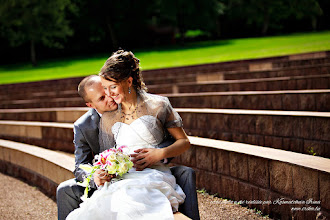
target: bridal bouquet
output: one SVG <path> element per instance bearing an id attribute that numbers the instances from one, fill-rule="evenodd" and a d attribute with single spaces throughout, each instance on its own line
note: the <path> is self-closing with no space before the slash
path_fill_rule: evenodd
<path id="1" fill-rule="evenodd" d="M 79 167 L 89 173 L 89 175 L 85 178 L 84 182 L 79 184 L 80 185 L 84 187 L 86 187 L 85 190 L 84 194 L 83 199 L 86 199 L 88 195 L 90 181 L 94 173 L 97 169 L 101 169 L 105 171 L 109 174 L 114 174 L 121 177 L 122 175 L 126 173 L 133 167 L 133 163 L 130 158 L 130 156 L 124 153 L 123 150 L 126 146 L 122 146 L 117 149 L 112 148 L 104 151 L 98 155 L 95 156 L 95 160 L 96 162 L 92 165 L 94 166 L 87 164 L 80 164 Z"/>

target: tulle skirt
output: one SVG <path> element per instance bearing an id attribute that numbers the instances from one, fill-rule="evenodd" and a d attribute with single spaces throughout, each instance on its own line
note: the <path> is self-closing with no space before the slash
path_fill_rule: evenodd
<path id="1" fill-rule="evenodd" d="M 66 219 L 71 220 L 77 219 L 81 220 L 102 219 L 134 220 L 139 219 L 158 219 L 174 219 L 173 212 L 178 211 L 179 204 L 184 203 L 185 195 L 181 188 L 176 183 L 174 176 L 167 172 L 165 172 L 154 169 L 147 168 L 142 171 L 138 171 L 132 170 L 128 173 L 123 175 L 123 180 L 112 183 L 107 183 L 99 189 L 89 198 L 81 204 L 79 208 L 70 213 L 70 215 Z"/>

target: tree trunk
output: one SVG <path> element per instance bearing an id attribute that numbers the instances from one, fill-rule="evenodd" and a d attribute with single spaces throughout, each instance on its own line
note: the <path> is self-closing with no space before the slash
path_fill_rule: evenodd
<path id="1" fill-rule="evenodd" d="M 118 48 L 118 43 L 113 26 L 111 16 L 114 5 L 113 7 L 113 1 L 109 0 L 103 0 L 104 9 L 106 9 L 104 12 L 105 16 L 105 20 L 107 28 L 109 33 L 112 46 L 111 51 L 113 50 L 117 50 Z"/>
<path id="2" fill-rule="evenodd" d="M 179 41 L 181 45 L 184 45 L 185 41 L 185 31 L 186 33 L 185 29 L 184 20 L 184 16 L 180 14 L 180 11 L 177 16 L 178 28 L 180 36 L 180 40 Z"/>
<path id="3" fill-rule="evenodd" d="M 311 18 L 312 30 L 315 31 L 316 31 L 317 27 L 317 20 L 316 16 L 312 16 Z"/>
<path id="4" fill-rule="evenodd" d="M 262 36 L 265 36 L 267 34 L 269 25 L 270 13 L 268 9 L 266 9 L 264 16 L 262 31 Z"/>
<path id="5" fill-rule="evenodd" d="M 112 25 L 111 19 L 109 15 L 106 15 L 106 21 L 107 25 L 111 40 L 113 49 L 116 49 L 114 50 L 118 49 L 118 43 L 115 35 L 114 32 Z"/>
<path id="6" fill-rule="evenodd" d="M 36 56 L 35 49 L 35 45 L 34 40 L 31 40 L 30 43 L 30 49 L 31 61 L 33 66 L 37 66 Z"/>
<path id="7" fill-rule="evenodd" d="M 185 32 L 184 28 L 179 28 L 180 38 L 180 44 L 183 46 L 185 43 Z"/>
<path id="8" fill-rule="evenodd" d="M 217 16 L 215 23 L 216 21 L 216 37 L 218 40 L 221 36 L 221 23 L 219 18 Z"/>

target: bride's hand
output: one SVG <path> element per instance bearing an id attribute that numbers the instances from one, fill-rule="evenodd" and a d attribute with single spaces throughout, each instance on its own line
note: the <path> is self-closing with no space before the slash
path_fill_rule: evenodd
<path id="1" fill-rule="evenodd" d="M 113 178 L 115 177 L 112 175 L 106 174 L 108 173 L 101 169 L 99 169 L 95 171 L 93 175 L 94 181 L 94 183 L 98 186 L 103 186 L 105 182 L 107 182 L 111 181 L 112 177 Z"/>
<path id="2" fill-rule="evenodd" d="M 148 148 L 141 148 L 143 149 L 134 150 L 135 154 L 131 154 L 131 157 L 133 157 L 132 162 L 134 163 L 134 167 L 135 167 L 137 171 L 141 171 L 147 167 L 151 166 L 163 159 L 163 153 L 162 149 Z"/>

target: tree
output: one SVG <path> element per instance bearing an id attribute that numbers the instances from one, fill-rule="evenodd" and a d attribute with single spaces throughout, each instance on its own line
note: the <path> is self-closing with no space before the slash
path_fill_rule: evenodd
<path id="1" fill-rule="evenodd" d="M 317 18 L 323 14 L 323 12 L 317 0 L 292 0 L 291 3 L 291 7 L 293 16 L 298 20 L 306 19 L 309 23 L 311 26 L 312 30 L 316 30 L 317 24 Z"/>
<path id="2" fill-rule="evenodd" d="M 30 51 L 31 61 L 34 66 L 37 66 L 36 53 L 36 44 L 40 43 L 48 47 L 60 48 L 64 46 L 61 41 L 65 40 L 67 36 L 71 36 L 74 32 L 71 28 L 67 17 L 69 13 L 76 13 L 77 9 L 71 0 L 54 0 L 50 1 L 46 0 L 2 0 L 0 6 L 0 19 L 1 35 L 7 39 L 11 46 L 18 46 L 26 43 L 30 43 Z"/>
<path id="3" fill-rule="evenodd" d="M 283 0 L 225 0 L 227 5 L 228 5 L 226 13 L 230 21 L 234 23 L 238 20 L 243 20 L 246 26 L 250 27 L 251 29 L 258 28 L 261 35 L 267 35 L 270 29 L 280 30 L 286 27 L 294 31 L 295 23 L 304 19 L 309 21 L 311 27 L 314 29 L 316 28 L 316 23 L 317 17 L 321 15 L 322 11 L 317 1 L 318 0 L 289 0 L 291 1 Z"/>
<path id="4" fill-rule="evenodd" d="M 219 15 L 223 14 L 225 8 L 224 4 L 217 0 L 206 0 L 208 1 L 200 0 L 160 0 L 160 20 L 165 20 L 169 23 L 177 28 L 180 36 L 181 42 L 185 41 L 184 40 L 185 34 L 188 30 L 201 30 L 212 34 L 217 33 L 218 19 Z"/>

